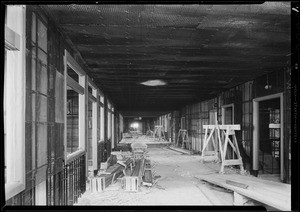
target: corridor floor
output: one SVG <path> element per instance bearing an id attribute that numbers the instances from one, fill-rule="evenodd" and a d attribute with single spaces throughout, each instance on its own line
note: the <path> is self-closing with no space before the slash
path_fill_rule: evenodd
<path id="1" fill-rule="evenodd" d="M 153 165 L 154 176 L 157 180 L 156 184 L 149 188 L 142 186 L 139 192 L 127 192 L 122 189 L 122 178 L 118 179 L 117 182 L 107 187 L 105 191 L 97 193 L 91 193 L 88 187 L 86 192 L 81 196 L 75 205 L 219 205 L 232 205 L 233 199 L 232 194 L 230 193 L 214 189 L 209 185 L 198 179 L 196 176 L 214 173 L 218 172 L 218 164 L 210 163 L 201 164 L 199 155 L 183 155 L 182 153 L 176 152 L 165 147 L 160 148 L 148 148 L 148 154 Z"/>

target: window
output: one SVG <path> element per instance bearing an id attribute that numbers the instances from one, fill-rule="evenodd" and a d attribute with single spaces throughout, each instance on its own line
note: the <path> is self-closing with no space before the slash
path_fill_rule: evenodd
<path id="1" fill-rule="evenodd" d="M 25 66 L 26 68 L 25 59 L 25 6 L 16 5 L 18 6 L 7 6 L 6 11 L 5 38 L 5 59 L 4 82 L 4 97 L 3 102 L 4 114 L 3 112 L 4 120 L 4 137 L 5 159 L 5 194 L 6 200 L 16 195 L 25 189 L 25 93 L 26 89 L 25 84 Z"/>
<path id="2" fill-rule="evenodd" d="M 65 159 L 67 163 L 77 156 L 85 152 L 85 130 L 86 125 L 85 120 L 86 115 L 85 110 L 85 100 L 86 96 L 85 92 L 86 78 L 85 73 L 69 53 L 65 49 L 65 93 L 65 104 L 66 102 L 65 109 L 65 130 Z"/>
<path id="3" fill-rule="evenodd" d="M 88 130 L 87 128 L 88 135 L 87 150 L 88 166 L 88 170 L 92 172 L 97 169 L 97 128 L 98 130 L 97 121 L 98 114 L 97 105 L 97 101 L 98 91 L 96 87 L 92 81 L 88 77 L 88 92 L 89 96 L 88 101 Z"/>
<path id="4" fill-rule="evenodd" d="M 104 141 L 104 96 L 100 91 L 99 94 L 99 108 L 100 124 L 100 141 Z"/>
<path id="5" fill-rule="evenodd" d="M 181 129 L 185 129 L 185 117 L 181 117 Z"/>
<path id="6" fill-rule="evenodd" d="M 108 125 L 107 130 L 107 134 L 108 136 L 107 135 L 108 140 L 111 139 L 111 131 L 112 133 L 111 124 L 111 105 L 109 101 L 108 100 L 108 104 L 107 117 L 107 125 Z"/>
<path id="7" fill-rule="evenodd" d="M 114 121 L 114 107 L 112 107 L 111 118 L 112 122 L 111 120 L 111 127 L 112 131 L 111 129 L 112 133 L 112 150 L 114 147 L 115 137 L 114 124 L 115 126 Z"/>
<path id="8" fill-rule="evenodd" d="M 223 105 L 222 108 L 222 123 L 223 125 L 230 124 L 234 124 L 234 104 L 230 104 L 226 105 Z"/>

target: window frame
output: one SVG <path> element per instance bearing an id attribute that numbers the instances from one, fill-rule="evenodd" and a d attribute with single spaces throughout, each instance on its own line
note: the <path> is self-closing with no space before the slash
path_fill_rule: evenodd
<path id="1" fill-rule="evenodd" d="M 100 136 L 99 134 L 100 141 L 104 141 L 104 135 L 105 131 L 104 124 L 105 120 L 104 105 L 104 96 L 103 92 L 99 89 L 98 90 L 98 96 L 99 108 L 100 112 L 99 110 L 99 115 L 97 116 L 100 116 Z"/>
<path id="2" fill-rule="evenodd" d="M 97 155 L 97 138 L 98 120 L 98 112 L 99 114 L 98 107 L 99 102 L 98 99 L 99 98 L 97 86 L 94 83 L 90 78 L 91 77 L 87 77 L 88 87 L 89 85 L 92 89 L 92 94 L 89 93 L 88 100 L 92 102 L 92 153 L 93 169 L 96 170 L 97 170 L 98 159 Z M 87 140 L 88 142 L 88 139 Z"/>
<path id="3" fill-rule="evenodd" d="M 87 77 L 85 72 L 65 48 L 64 61 L 64 80 L 65 78 L 64 87 L 64 104 L 65 102 L 64 109 L 64 115 L 65 121 L 64 125 L 65 129 L 64 134 L 64 148 L 65 160 L 65 164 L 69 163 L 82 155 L 86 152 L 86 143 L 85 145 L 86 137 L 86 121 L 85 121 L 87 106 L 86 108 L 87 90 Z M 76 151 L 70 154 L 67 154 L 67 109 L 66 111 L 67 105 L 67 88 L 69 85 L 72 89 L 79 94 L 79 107 L 78 111 L 79 115 L 79 125 L 78 123 L 79 131 L 79 150 Z M 68 66 L 74 70 L 78 75 L 78 82 L 77 82 L 67 74 L 67 68 Z"/>

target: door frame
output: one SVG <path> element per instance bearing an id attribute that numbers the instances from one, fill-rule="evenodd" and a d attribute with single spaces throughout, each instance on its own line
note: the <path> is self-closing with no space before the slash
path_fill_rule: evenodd
<path id="1" fill-rule="evenodd" d="M 283 182 L 284 178 L 284 107 L 284 97 L 283 92 L 279 92 L 281 93 L 278 93 L 266 96 L 260 97 L 253 99 L 253 170 L 258 171 L 259 171 L 259 128 L 258 130 L 259 124 L 259 102 L 272 99 L 279 98 L 280 98 L 280 178 Z"/>

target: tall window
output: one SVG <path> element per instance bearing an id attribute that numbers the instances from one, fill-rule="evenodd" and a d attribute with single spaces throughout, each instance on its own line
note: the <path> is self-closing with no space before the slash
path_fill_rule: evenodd
<path id="1" fill-rule="evenodd" d="M 114 129 L 115 124 L 114 119 L 114 107 L 112 107 L 111 112 L 111 125 L 112 139 L 111 138 L 112 144 L 112 148 L 114 148 L 115 144 L 114 146 L 115 140 L 115 129 L 114 131 L 115 127 Z"/>
<path id="2" fill-rule="evenodd" d="M 97 103 L 98 105 L 97 100 L 98 92 L 96 87 L 89 77 L 88 80 L 88 130 L 87 128 L 88 136 L 87 148 L 88 164 L 88 170 L 92 172 L 97 169 L 97 127 L 98 129 L 97 122 L 98 116 Z"/>
<path id="3" fill-rule="evenodd" d="M 65 129 L 66 129 L 65 136 L 65 155 L 67 162 L 75 156 L 79 155 L 85 151 L 85 125 L 86 127 L 85 119 L 86 115 L 85 110 L 85 92 L 86 78 L 85 73 L 69 53 L 65 50 L 65 66 L 66 100 Z"/>
<path id="4" fill-rule="evenodd" d="M 108 104 L 107 117 L 107 126 L 108 124 L 107 131 L 107 135 L 108 135 L 107 137 L 110 141 L 111 137 L 111 131 L 112 133 L 111 125 L 112 121 L 111 123 L 111 105 L 109 101 L 108 100 Z"/>
<path id="5" fill-rule="evenodd" d="M 104 96 L 100 91 L 99 94 L 99 107 L 100 123 L 100 141 L 104 141 Z"/>

